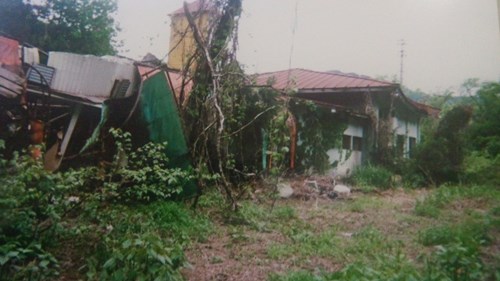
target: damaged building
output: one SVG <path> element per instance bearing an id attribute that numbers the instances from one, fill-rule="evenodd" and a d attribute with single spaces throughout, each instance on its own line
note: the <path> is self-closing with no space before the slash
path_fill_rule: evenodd
<path id="1" fill-rule="evenodd" d="M 330 122 L 346 122 L 346 128 L 343 134 L 341 147 L 331 149 L 327 151 L 328 157 L 334 174 L 341 176 L 349 175 L 358 165 L 370 162 L 372 157 L 385 148 L 394 150 L 397 156 L 408 158 L 414 153 L 416 145 L 420 140 L 420 121 L 427 116 L 437 116 L 438 110 L 411 100 L 405 96 L 398 84 L 374 79 L 370 77 L 344 73 L 337 71 L 322 72 L 303 69 L 292 69 L 281 71 L 265 73 L 255 75 L 256 86 L 269 87 L 280 92 L 290 94 L 293 98 L 311 101 L 320 106 L 330 108 L 332 115 Z M 298 132 L 298 143 L 300 143 L 301 132 Z M 335 118 L 341 114 L 343 118 Z M 301 116 L 297 116 L 298 122 Z"/>
<path id="2" fill-rule="evenodd" d="M 133 132 L 133 141 L 139 145 L 151 141 L 159 143 L 168 142 L 166 154 L 175 166 L 189 166 L 188 151 L 178 112 L 178 98 L 181 93 L 184 97 L 190 85 L 184 82 L 180 74 L 159 64 L 152 64 L 151 60 L 140 62 L 117 56 L 105 56 L 101 57 L 60 52 L 44 52 L 5 36 L 0 36 L 0 137 L 6 141 L 7 151 L 12 151 L 32 146 L 32 155 L 38 158 L 41 154 L 37 145 L 44 144 L 46 151 L 43 156 L 46 169 L 57 170 L 63 163 L 73 161 L 80 164 L 87 159 L 96 159 L 106 152 L 100 141 L 105 140 L 111 127 L 119 128 Z"/>

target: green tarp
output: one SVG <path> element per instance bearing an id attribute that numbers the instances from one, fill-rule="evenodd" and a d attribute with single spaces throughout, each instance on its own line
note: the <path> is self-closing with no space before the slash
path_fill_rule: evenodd
<path id="1" fill-rule="evenodd" d="M 170 161 L 171 167 L 176 167 L 186 169 L 190 167 L 187 144 L 184 135 L 175 99 L 166 76 L 164 72 L 159 72 L 144 81 L 141 92 L 141 107 L 143 115 L 143 119 L 147 126 L 150 141 L 157 143 L 167 142 L 166 154 Z M 184 197 L 189 197 L 197 194 L 198 188 L 194 182 L 186 186 L 182 195 Z"/>

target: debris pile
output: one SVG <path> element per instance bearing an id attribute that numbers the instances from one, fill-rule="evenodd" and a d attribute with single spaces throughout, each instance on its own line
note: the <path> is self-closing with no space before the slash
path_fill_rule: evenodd
<path id="1" fill-rule="evenodd" d="M 335 180 L 328 176 L 312 176 L 307 178 L 296 178 L 287 183 L 282 183 L 278 184 L 278 191 L 281 198 L 287 198 L 291 197 L 306 200 L 314 199 L 320 197 L 331 199 L 342 198 L 347 198 L 350 196 L 351 190 L 347 185 L 337 184 Z M 286 193 L 287 197 L 281 196 Z"/>

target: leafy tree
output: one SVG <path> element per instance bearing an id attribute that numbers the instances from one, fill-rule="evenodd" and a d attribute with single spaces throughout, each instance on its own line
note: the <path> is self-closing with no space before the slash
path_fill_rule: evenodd
<path id="1" fill-rule="evenodd" d="M 463 171 L 463 163 L 465 155 L 465 138 L 464 133 L 469 123 L 472 113 L 471 107 L 462 105 L 455 107 L 445 114 L 445 115 L 439 122 L 436 129 L 432 130 L 429 135 L 418 148 L 415 159 L 418 168 L 424 175 L 428 181 L 435 184 L 439 184 L 445 182 L 455 182 L 459 180 L 459 176 Z"/>
<path id="2" fill-rule="evenodd" d="M 481 87 L 475 98 L 476 106 L 473 117 L 473 123 L 469 131 L 470 142 L 474 150 L 486 152 L 490 157 L 494 157 L 500 154 L 500 122 L 499 124 L 500 116 L 500 83 L 488 83 Z"/>
<path id="3" fill-rule="evenodd" d="M 465 160 L 466 165 L 465 176 L 469 182 L 492 184 L 497 186 L 500 185 L 500 125 L 498 121 L 500 117 L 500 83 L 487 83 L 481 87 L 476 96 L 471 97 L 475 100 L 474 107 L 473 122 L 468 131 L 468 142 L 470 151 Z"/>
<path id="4" fill-rule="evenodd" d="M 46 50 L 57 51 L 68 51 L 76 53 L 102 55 L 115 54 L 117 43 L 114 39 L 118 28 L 111 15 L 117 10 L 116 0 L 45 0 L 40 5 L 30 1 L 16 0 L 0 1 L 0 30 L 16 38 Z"/>

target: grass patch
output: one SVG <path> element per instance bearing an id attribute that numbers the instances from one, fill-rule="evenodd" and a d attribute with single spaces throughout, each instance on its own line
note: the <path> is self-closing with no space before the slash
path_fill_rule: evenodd
<path id="1" fill-rule="evenodd" d="M 442 245 L 446 245 L 455 242 L 478 244 L 476 243 L 485 244 L 491 241 L 491 238 L 488 234 L 489 226 L 483 222 L 470 222 L 457 225 L 449 225 L 433 226 L 419 233 L 419 241 L 423 246 Z"/>
<path id="2" fill-rule="evenodd" d="M 347 211 L 358 213 L 362 213 L 366 211 L 367 210 L 377 210 L 383 207 L 383 201 L 378 198 L 372 196 L 364 195 L 356 198 L 352 201 L 347 202 L 345 206 Z"/>
<path id="3" fill-rule="evenodd" d="M 388 189 L 392 187 L 392 173 L 385 168 L 378 166 L 368 165 L 366 166 L 362 166 L 357 168 L 352 175 L 351 180 L 354 184 L 362 190 L 367 191 L 372 191 L 375 189 Z"/>
<path id="4" fill-rule="evenodd" d="M 276 206 L 272 211 L 268 208 L 256 204 L 250 201 L 246 201 L 241 204 L 238 213 L 228 213 L 226 217 L 226 222 L 233 225 L 242 225 L 247 226 L 254 230 L 261 232 L 268 232 L 274 229 L 280 229 L 294 223 L 297 219 L 296 211 L 293 207 L 287 206 Z"/>
<path id="5" fill-rule="evenodd" d="M 415 214 L 426 217 L 435 218 L 439 217 L 441 210 L 454 201 L 459 200 L 471 199 L 472 200 L 481 200 L 485 203 L 498 202 L 500 201 L 500 191 L 494 187 L 488 186 L 452 186 L 444 185 L 436 189 L 429 195 L 423 199 L 417 200 L 415 208 Z"/>
<path id="6" fill-rule="evenodd" d="M 287 258 L 292 256 L 296 256 L 300 258 L 306 258 L 314 256 L 327 257 L 332 257 L 338 252 L 338 238 L 334 229 L 330 229 L 326 231 L 316 234 L 309 229 L 296 228 L 288 232 L 288 237 L 291 241 L 290 243 L 282 244 L 272 244 L 267 251 L 268 256 L 273 259 L 278 259 Z"/>

